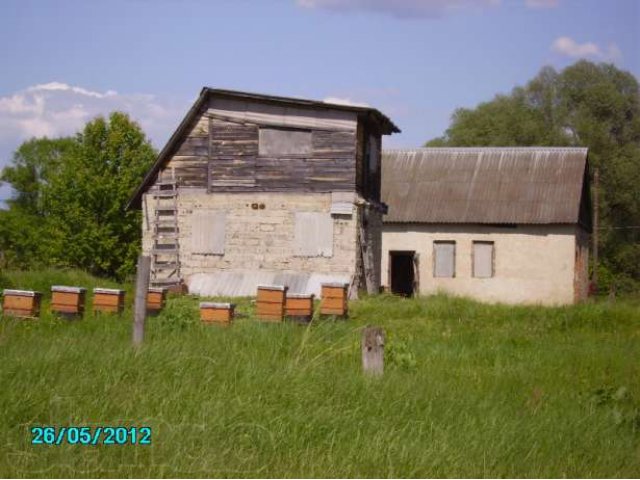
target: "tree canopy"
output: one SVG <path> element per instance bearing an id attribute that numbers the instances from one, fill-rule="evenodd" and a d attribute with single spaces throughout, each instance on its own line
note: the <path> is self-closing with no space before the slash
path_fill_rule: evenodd
<path id="1" fill-rule="evenodd" d="M 2 171 L 0 180 L 9 183 L 14 191 L 13 198 L 8 201 L 9 209 L 0 213 L 0 248 L 8 265 L 19 268 L 37 265 L 70 266 L 82 268 L 94 274 L 121 278 L 133 271 L 140 246 L 140 213 L 135 211 L 124 211 L 129 196 L 153 161 L 156 153 L 139 126 L 124 113 L 114 112 L 106 119 L 99 117 L 86 124 L 83 131 L 72 137 L 53 139 L 33 139 L 23 143 L 15 153 L 11 164 Z"/>
<path id="2" fill-rule="evenodd" d="M 516 87 L 509 95 L 501 95 L 472 109 L 460 108 L 454 112 L 450 126 L 443 136 L 427 142 L 425 146 L 585 146 L 589 148 L 589 160 L 592 172 L 597 168 L 600 173 L 600 243 L 604 286 L 613 281 L 621 288 L 632 288 L 640 282 L 640 143 L 640 88 L 637 80 L 631 73 L 622 71 L 610 64 L 596 64 L 586 61 L 580 61 L 559 72 L 550 67 L 545 67 L 523 87 Z"/>

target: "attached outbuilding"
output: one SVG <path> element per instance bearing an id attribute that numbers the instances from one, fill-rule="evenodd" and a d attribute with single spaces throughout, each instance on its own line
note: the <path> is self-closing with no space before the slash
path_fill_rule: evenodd
<path id="1" fill-rule="evenodd" d="M 390 119 L 375 109 L 300 99 L 208 88 L 204 88 L 129 202 L 129 208 L 141 208 L 143 215 L 143 252 L 152 257 L 151 283 L 157 286 L 187 284 L 190 292 L 203 295 L 254 295 L 258 284 L 288 285 L 290 292 L 319 295 L 321 282 L 341 282 L 349 284 L 353 293 L 361 288 L 374 292 L 379 291 L 382 217 L 387 208 L 380 202 L 381 180 L 381 136 L 400 131 Z"/>
<path id="2" fill-rule="evenodd" d="M 426 148 L 410 150 L 390 150 L 383 152 L 382 171 L 382 201 L 388 204 L 388 213 L 384 218 L 382 241 L 382 283 L 390 291 L 405 295 L 444 292 L 492 302 L 556 305 L 573 303 L 585 299 L 588 293 L 588 247 L 592 224 L 588 155 L 587 148 L 508 147 L 492 148 Z"/>

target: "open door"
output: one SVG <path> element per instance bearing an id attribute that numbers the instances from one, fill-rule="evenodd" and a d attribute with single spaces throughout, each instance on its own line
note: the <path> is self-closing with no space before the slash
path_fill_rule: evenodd
<path id="1" fill-rule="evenodd" d="M 410 297 L 414 295 L 416 288 L 417 274 L 416 276 L 417 266 L 417 257 L 415 251 L 389 251 L 390 281 L 391 292 L 394 294 Z"/>

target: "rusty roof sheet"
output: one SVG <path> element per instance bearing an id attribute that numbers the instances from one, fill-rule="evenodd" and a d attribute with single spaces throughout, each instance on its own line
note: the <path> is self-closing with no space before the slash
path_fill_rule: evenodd
<path id="1" fill-rule="evenodd" d="M 382 175 L 382 197 L 390 210 L 383 220 L 387 223 L 421 223 L 568 224 L 578 223 L 587 166 L 588 148 L 533 147 L 489 147 L 485 148 L 424 148 L 408 150 L 383 150 Z"/>

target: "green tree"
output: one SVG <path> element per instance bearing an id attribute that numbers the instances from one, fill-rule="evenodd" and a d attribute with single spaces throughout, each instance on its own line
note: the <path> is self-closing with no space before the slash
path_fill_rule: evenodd
<path id="1" fill-rule="evenodd" d="M 42 214 L 41 195 L 43 187 L 58 169 L 62 158 L 74 149 L 76 145 L 73 138 L 67 138 L 49 139 L 45 137 L 40 139 L 33 138 L 23 143 L 13 155 L 12 165 L 4 168 L 0 175 L 0 182 L 10 183 L 15 194 L 7 202 L 9 206 L 18 208 L 23 212 L 33 214 Z"/>
<path id="2" fill-rule="evenodd" d="M 546 67 L 524 87 L 517 87 L 508 95 L 498 95 L 491 101 L 479 104 L 475 109 L 460 108 L 454 112 L 451 124 L 443 136 L 427 142 L 425 146 L 588 146 L 591 167 L 599 169 L 601 182 L 600 201 L 601 234 L 600 243 L 604 268 L 611 270 L 622 287 L 640 280 L 640 206 L 638 187 L 640 183 L 640 88 L 634 76 L 611 65 L 580 61 L 558 73 L 552 67 Z"/>
<path id="3" fill-rule="evenodd" d="M 140 247 L 140 212 L 124 210 L 129 196 L 153 161 L 156 154 L 140 127 L 124 113 L 114 112 L 106 119 L 99 117 L 90 122 L 74 137 L 54 140 L 36 139 L 26 142 L 17 151 L 11 166 L 4 169 L 2 179 L 10 184 L 16 193 L 9 203 L 9 210 L 2 213 L 6 221 L 4 227 L 0 227 L 0 247 L 15 266 L 28 267 L 32 263 L 60 266 L 72 266 L 84 269 L 94 274 L 121 278 L 134 270 L 135 260 Z"/>
<path id="4" fill-rule="evenodd" d="M 68 155 L 76 147 L 73 138 L 50 139 L 46 138 L 38 139 L 34 138 L 23 143 L 14 154 L 11 165 L 4 168 L 0 175 L 0 182 L 11 184 L 13 195 L 7 202 L 9 209 L 0 211 L 0 249 L 2 266 L 27 268 L 41 262 L 46 250 L 45 224 L 48 220 L 42 201 L 43 190 L 60 167 L 61 159 Z"/>

